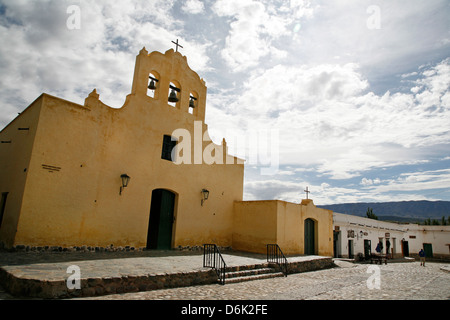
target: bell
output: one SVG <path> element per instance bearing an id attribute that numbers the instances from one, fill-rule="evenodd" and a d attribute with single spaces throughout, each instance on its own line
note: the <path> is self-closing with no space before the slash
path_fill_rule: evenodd
<path id="1" fill-rule="evenodd" d="M 191 98 L 189 103 L 189 107 L 191 108 L 195 108 L 195 104 L 193 99 Z"/>
<path id="2" fill-rule="evenodd" d="M 150 85 L 149 83 L 148 89 L 153 90 L 157 89 L 156 88 L 156 86 L 154 80 L 151 80 Z"/>
<path id="3" fill-rule="evenodd" d="M 172 89 L 168 99 L 169 102 L 177 102 L 180 100 L 177 97 L 177 95 L 175 91 L 175 90 Z"/>

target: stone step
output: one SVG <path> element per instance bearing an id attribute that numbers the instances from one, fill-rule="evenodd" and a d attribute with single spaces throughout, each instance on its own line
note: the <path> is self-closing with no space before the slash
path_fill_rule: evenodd
<path id="1" fill-rule="evenodd" d="M 249 265 L 238 268 L 227 268 L 225 275 L 225 284 L 230 283 L 235 283 L 263 279 L 285 276 L 283 273 L 274 268 L 268 267 L 268 264 L 263 264 L 261 265 Z"/>
<path id="2" fill-rule="evenodd" d="M 243 265 L 237 266 L 227 266 L 226 271 L 226 272 L 230 272 L 248 270 L 259 269 L 264 268 L 268 268 L 270 267 L 269 263 L 264 263 L 262 264 Z"/>
<path id="3" fill-rule="evenodd" d="M 248 281 L 258 280 L 271 278 L 280 277 L 284 277 L 284 274 L 281 272 L 273 272 L 273 271 L 269 273 L 255 274 L 251 275 L 234 277 L 228 278 L 225 279 L 225 284 L 236 283 Z"/>
<path id="4" fill-rule="evenodd" d="M 225 278 L 229 278 L 244 277 L 253 275 L 264 274 L 272 273 L 276 272 L 276 270 L 271 268 L 257 268 L 253 269 L 249 269 L 236 271 L 226 272 L 225 274 Z"/>

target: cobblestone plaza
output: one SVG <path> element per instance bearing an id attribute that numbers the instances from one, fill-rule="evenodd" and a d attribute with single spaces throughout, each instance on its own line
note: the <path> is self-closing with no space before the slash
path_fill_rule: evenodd
<path id="1" fill-rule="evenodd" d="M 450 265 L 443 263 L 427 263 L 425 267 L 420 266 L 420 262 L 396 263 L 381 265 L 355 264 L 336 260 L 338 267 L 330 269 L 314 271 L 296 274 L 292 274 L 287 277 L 258 280 L 246 282 L 228 284 L 224 286 L 216 284 L 119 294 L 95 297 L 81 298 L 87 300 L 450 300 Z M 16 299 L 1 288 L 0 287 L 0 299 Z M 378 268 L 379 288 L 373 285 L 375 282 L 371 280 L 377 275 L 374 268 Z"/>
<path id="2" fill-rule="evenodd" d="M 338 262 L 341 266 L 337 268 L 294 274 L 284 278 L 277 278 L 260 280 L 224 285 L 208 285 L 133 293 L 96 297 L 89 299 L 172 300 L 296 300 L 302 299 L 313 300 L 383 300 L 391 299 L 398 300 L 450 300 L 450 273 L 441 268 L 449 265 L 440 263 L 427 263 L 425 267 L 421 267 L 419 262 L 395 263 L 379 266 L 380 276 L 380 289 L 375 288 L 370 289 L 370 278 L 376 273 L 370 272 L 369 266 L 373 267 L 376 265 L 358 264 Z"/>

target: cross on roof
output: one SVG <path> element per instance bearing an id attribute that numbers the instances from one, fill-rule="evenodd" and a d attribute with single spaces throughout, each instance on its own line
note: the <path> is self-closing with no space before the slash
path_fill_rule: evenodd
<path id="1" fill-rule="evenodd" d="M 176 52 L 178 52 L 178 47 L 184 48 L 182 47 L 184 46 L 179 45 L 178 40 L 177 38 L 176 42 L 172 41 L 172 44 L 173 42 L 176 46 Z"/>
<path id="2" fill-rule="evenodd" d="M 308 195 L 310 192 L 308 189 L 308 187 L 305 188 L 307 189 L 303 191 L 306 193 L 306 199 L 308 199 Z"/>

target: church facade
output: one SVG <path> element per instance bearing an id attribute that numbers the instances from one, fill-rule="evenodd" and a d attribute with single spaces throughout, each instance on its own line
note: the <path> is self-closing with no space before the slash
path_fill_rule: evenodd
<path id="1" fill-rule="evenodd" d="M 82 246 L 102 247 L 115 246 L 155 249 L 169 249 L 198 246 L 209 243 L 244 251 L 265 252 L 265 243 L 278 243 L 289 254 L 309 254 L 332 255 L 332 211 L 316 208 L 311 201 L 295 204 L 278 201 L 253 202 L 243 201 L 244 160 L 228 154 L 225 138 L 220 145 L 211 141 L 205 121 L 206 95 L 207 89 L 204 81 L 188 65 L 186 57 L 172 50 L 148 53 L 144 47 L 137 57 L 132 89 L 123 106 L 117 109 L 104 105 L 95 89 L 85 100 L 84 105 L 76 104 L 44 93 L 0 132 L 0 243 L 3 247 L 26 246 L 32 247 L 53 246 L 65 247 Z"/>

